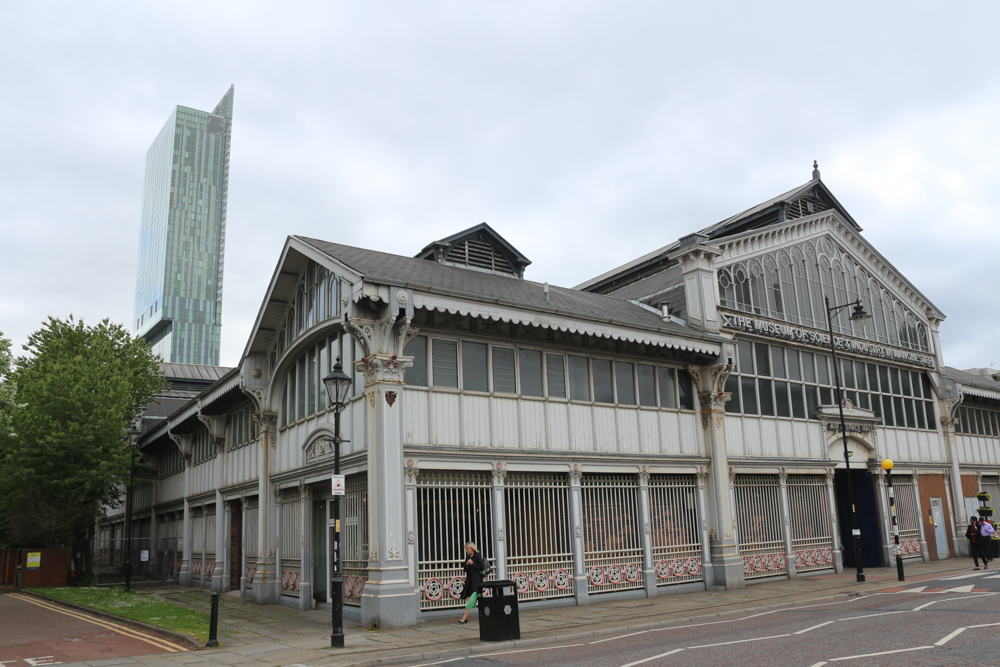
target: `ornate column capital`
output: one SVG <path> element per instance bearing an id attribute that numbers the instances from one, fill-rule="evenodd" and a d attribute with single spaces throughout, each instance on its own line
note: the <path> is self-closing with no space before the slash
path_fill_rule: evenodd
<path id="1" fill-rule="evenodd" d="M 583 473 L 580 469 L 579 464 L 574 464 L 572 469 L 569 474 L 570 485 L 579 487 L 581 484 Z"/>
<path id="2" fill-rule="evenodd" d="M 494 486 L 503 486 L 507 472 L 503 467 L 503 462 L 496 462 L 491 471 L 492 473 L 492 478 Z"/>
<path id="3" fill-rule="evenodd" d="M 381 383 L 386 383 L 402 385 L 404 381 L 404 375 L 405 369 L 411 367 L 413 362 L 413 357 L 402 357 L 394 355 L 375 354 L 363 358 L 354 363 L 364 375 L 366 387 Z M 392 395 L 391 402 L 387 391 L 386 398 L 390 408 L 395 401 L 395 391 Z"/>
<path id="4" fill-rule="evenodd" d="M 647 466 L 642 466 L 638 474 L 639 482 L 639 486 L 642 487 L 648 486 L 650 478 L 650 474 Z"/>
<path id="5" fill-rule="evenodd" d="M 415 485 L 420 472 L 419 468 L 416 467 L 413 459 L 409 459 L 405 462 L 404 471 L 404 480 L 406 485 Z"/>
<path id="6" fill-rule="evenodd" d="M 696 473 L 696 480 L 697 486 L 702 487 L 706 487 L 708 474 L 704 467 L 699 467 Z"/>

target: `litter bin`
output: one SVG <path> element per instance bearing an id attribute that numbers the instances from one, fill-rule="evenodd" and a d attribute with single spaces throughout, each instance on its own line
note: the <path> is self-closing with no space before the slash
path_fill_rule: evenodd
<path id="1" fill-rule="evenodd" d="M 478 601 L 480 640 L 485 641 L 497 641 L 520 640 L 519 616 L 516 586 L 512 580 L 498 580 L 483 582 L 483 592 L 489 591 L 489 595 L 480 597 Z"/>

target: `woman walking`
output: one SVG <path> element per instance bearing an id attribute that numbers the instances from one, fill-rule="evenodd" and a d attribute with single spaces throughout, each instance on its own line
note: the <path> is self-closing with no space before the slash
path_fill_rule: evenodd
<path id="1" fill-rule="evenodd" d="M 474 607 L 481 591 L 486 565 L 485 561 L 473 542 L 466 542 L 465 547 L 466 557 L 463 567 L 465 574 L 465 584 L 461 595 L 462 599 L 469 598 L 464 614 L 459 623 L 466 624 L 470 610 Z"/>
<path id="2" fill-rule="evenodd" d="M 974 561 L 974 570 L 980 570 L 979 557 L 983 556 L 983 566 L 987 568 L 987 562 L 985 554 L 981 551 L 980 544 L 983 540 L 980 534 L 980 529 L 976 517 L 972 516 L 965 535 L 969 542 L 970 552 Z"/>

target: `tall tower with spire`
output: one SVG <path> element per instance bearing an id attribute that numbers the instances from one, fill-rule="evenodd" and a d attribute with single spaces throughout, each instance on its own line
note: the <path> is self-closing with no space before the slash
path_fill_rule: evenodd
<path id="1" fill-rule="evenodd" d="M 219 365 L 226 216 L 234 87 L 232 85 L 211 113 L 177 105 L 147 152 L 145 170 L 135 297 L 134 331 L 152 344 L 154 350 L 165 362 Z"/>

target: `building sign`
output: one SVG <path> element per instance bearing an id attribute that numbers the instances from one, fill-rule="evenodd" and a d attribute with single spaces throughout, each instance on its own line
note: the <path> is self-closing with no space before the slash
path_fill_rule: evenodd
<path id="1" fill-rule="evenodd" d="M 722 326 L 728 329 L 761 335 L 830 349 L 830 335 L 826 333 L 753 317 L 728 313 L 721 311 Z M 834 336 L 834 344 L 837 350 L 891 361 L 934 368 L 934 358 L 928 355 L 889 347 L 857 339 Z"/>
<path id="2" fill-rule="evenodd" d="M 878 425 L 873 423 L 845 423 L 846 431 L 849 433 L 874 433 Z M 836 422 L 827 422 L 826 427 L 827 431 L 834 432 L 844 432 L 840 424 Z"/>
<path id="3" fill-rule="evenodd" d="M 27 566 L 26 566 L 28 570 L 35 570 L 40 569 L 41 557 L 41 552 L 29 552 L 27 555 Z"/>
<path id="4" fill-rule="evenodd" d="M 342 496 L 346 495 L 345 490 L 345 475 L 332 475 L 332 495 L 337 496 Z"/>
<path id="5" fill-rule="evenodd" d="M 140 561 L 143 562 L 148 562 L 149 560 L 149 550 L 141 550 L 140 553 Z"/>

